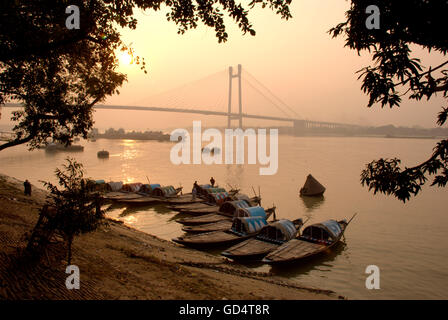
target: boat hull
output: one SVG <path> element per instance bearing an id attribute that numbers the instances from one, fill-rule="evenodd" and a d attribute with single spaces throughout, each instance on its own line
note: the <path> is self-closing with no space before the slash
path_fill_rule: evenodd
<path id="1" fill-rule="evenodd" d="M 226 246 L 230 246 L 239 242 L 255 236 L 255 234 L 240 235 L 233 233 L 229 231 L 217 231 L 213 232 L 203 233 L 193 235 L 189 235 L 172 239 L 172 241 L 183 245 L 200 249 L 201 248 L 209 248 Z"/>
<path id="2" fill-rule="evenodd" d="M 223 220 L 218 222 L 202 224 L 201 225 L 189 226 L 185 226 L 181 229 L 185 232 L 194 233 L 202 233 L 216 231 L 220 231 L 229 230 L 232 226 L 232 222 L 229 218 L 229 220 Z"/>
<path id="3" fill-rule="evenodd" d="M 231 221 L 232 219 L 233 218 L 217 213 L 210 213 L 212 214 L 208 214 L 199 216 L 184 218 L 182 218 L 175 221 L 186 226 L 192 226 L 205 224 L 214 223 L 225 220 Z"/>
<path id="4" fill-rule="evenodd" d="M 235 245 L 221 253 L 225 257 L 235 260 L 260 260 L 268 254 L 273 251 L 277 249 L 280 245 L 279 243 L 275 243 L 255 238 L 251 238 Z"/>

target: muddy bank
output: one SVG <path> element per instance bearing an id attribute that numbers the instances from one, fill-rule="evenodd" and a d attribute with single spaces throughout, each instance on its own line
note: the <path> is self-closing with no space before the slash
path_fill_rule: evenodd
<path id="1" fill-rule="evenodd" d="M 0 175 L 0 299 L 192 299 L 326 299 L 337 299 L 338 295 L 330 291 L 304 287 L 266 273 L 256 273 L 240 265 L 233 264 L 222 258 L 203 252 L 181 247 L 174 244 L 128 227 L 118 222 L 110 221 L 108 225 L 95 232 L 77 237 L 74 242 L 72 263 L 80 268 L 81 286 L 79 290 L 69 290 L 65 287 L 66 273 L 65 251 L 62 243 L 56 242 L 49 247 L 48 258 L 43 258 L 39 264 L 24 263 L 19 252 L 26 246 L 26 233 L 31 231 L 38 219 L 38 209 L 44 204 L 46 192 L 33 186 L 33 193 L 31 197 L 23 196 L 23 182 L 4 175 Z"/>

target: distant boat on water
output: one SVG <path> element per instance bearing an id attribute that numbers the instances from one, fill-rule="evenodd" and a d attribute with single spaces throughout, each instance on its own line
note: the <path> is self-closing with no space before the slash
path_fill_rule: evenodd
<path id="1" fill-rule="evenodd" d="M 109 152 L 105 150 L 101 150 L 103 151 L 98 151 L 97 156 L 99 158 L 109 158 Z"/>

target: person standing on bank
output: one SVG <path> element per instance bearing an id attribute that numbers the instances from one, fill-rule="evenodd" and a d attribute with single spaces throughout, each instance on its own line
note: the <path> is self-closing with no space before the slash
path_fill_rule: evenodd
<path id="1" fill-rule="evenodd" d="M 29 181 L 27 179 L 24 183 L 24 194 L 30 196 L 31 196 L 31 185 Z"/>
<path id="2" fill-rule="evenodd" d="M 210 182 L 211 186 L 214 187 L 215 181 L 213 177 L 211 177 Z"/>
<path id="3" fill-rule="evenodd" d="M 193 186 L 192 193 L 192 200 L 195 200 L 196 198 L 196 196 L 198 192 L 198 187 L 199 187 L 197 183 L 197 181 L 195 181 Z"/>

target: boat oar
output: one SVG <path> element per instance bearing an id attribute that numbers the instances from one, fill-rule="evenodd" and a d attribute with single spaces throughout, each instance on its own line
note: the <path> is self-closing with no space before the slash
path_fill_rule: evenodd
<path id="1" fill-rule="evenodd" d="M 273 208 L 272 206 L 273 210 L 273 221 L 277 221 L 276 214 L 276 207 L 274 203 L 273 204 Z"/>
<path id="2" fill-rule="evenodd" d="M 347 228 L 347 227 L 357 214 L 356 212 L 349 221 L 348 221 L 346 226 L 345 227 L 343 233 L 342 231 L 342 236 L 344 239 L 344 243 L 345 241 L 345 231 Z"/>
<path id="3" fill-rule="evenodd" d="M 303 222 L 302 227 L 312 218 L 309 217 Z"/>
<path id="4" fill-rule="evenodd" d="M 257 195 L 253 186 L 251 186 L 253 192 L 255 197 L 257 197 Z"/>
<path id="5" fill-rule="evenodd" d="M 356 212 L 348 222 L 347 225 L 348 227 L 348 225 L 354 218 L 357 214 Z"/>

